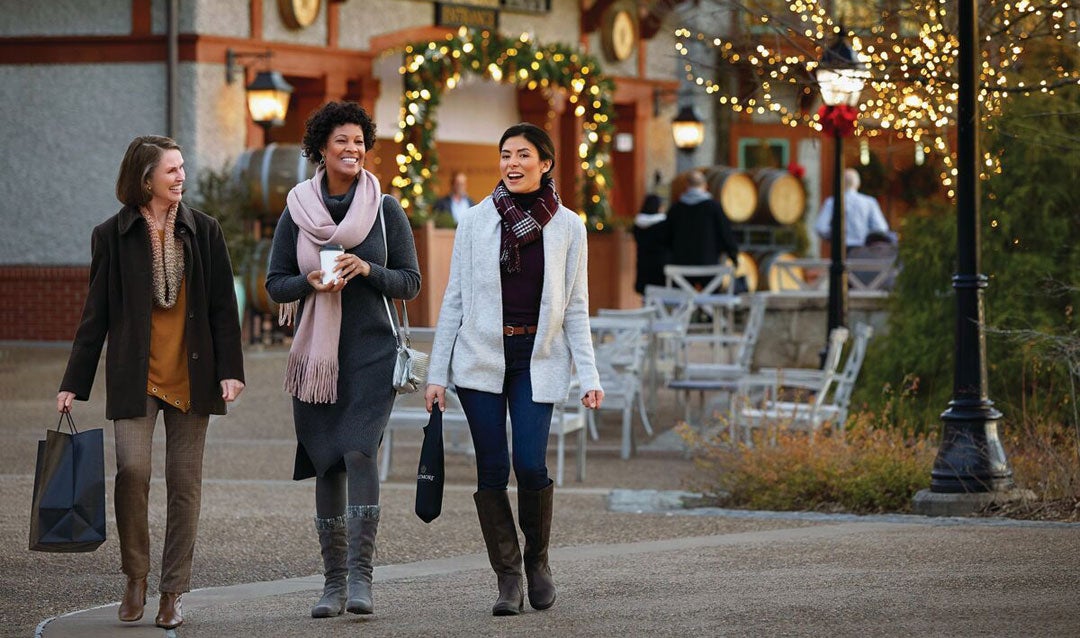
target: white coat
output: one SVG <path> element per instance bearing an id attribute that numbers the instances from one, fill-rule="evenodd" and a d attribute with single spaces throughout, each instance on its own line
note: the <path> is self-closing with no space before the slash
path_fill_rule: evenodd
<path id="1" fill-rule="evenodd" d="M 502 294 L 499 255 L 501 240 L 500 217 L 490 196 L 466 212 L 457 228 L 448 284 L 438 318 L 427 383 L 444 386 L 449 384 L 492 393 L 502 393 L 505 370 L 502 328 Z M 587 275 L 587 232 L 579 216 L 561 205 L 543 229 L 544 275 L 537 332 L 530 367 L 534 401 L 540 403 L 561 403 L 568 398 L 572 363 L 576 368 L 582 396 L 591 390 L 601 389 L 593 351 L 590 329 Z"/>

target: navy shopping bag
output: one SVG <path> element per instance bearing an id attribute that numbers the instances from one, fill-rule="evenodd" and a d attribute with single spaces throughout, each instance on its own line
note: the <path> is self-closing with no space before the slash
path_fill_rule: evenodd
<path id="1" fill-rule="evenodd" d="M 63 413 L 56 429 L 47 431 L 46 439 L 38 442 L 37 459 L 33 492 L 29 549 L 48 552 L 92 552 L 105 541 L 106 534 L 103 430 L 99 428 L 80 432 L 76 429 L 70 413 Z M 67 417 L 68 433 L 59 428 Z"/>
<path id="2" fill-rule="evenodd" d="M 418 466 L 415 511 L 416 515 L 426 523 L 430 523 L 440 515 L 443 496 L 444 474 L 444 451 L 442 413 L 438 403 L 434 403 L 428 423 L 424 428 L 424 437 Z"/>

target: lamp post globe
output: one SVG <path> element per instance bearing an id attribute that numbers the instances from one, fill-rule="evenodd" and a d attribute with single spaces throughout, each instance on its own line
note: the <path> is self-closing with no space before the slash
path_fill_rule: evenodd
<path id="1" fill-rule="evenodd" d="M 834 150 L 832 213 L 830 221 L 830 256 L 826 343 L 821 352 L 821 364 L 824 365 L 829 333 L 846 323 L 848 289 L 845 263 L 846 251 L 846 227 L 843 182 L 843 133 L 839 127 L 833 126 Z M 821 96 L 828 114 L 839 108 L 852 109 L 857 107 L 862 89 L 868 76 L 866 66 L 847 42 L 842 26 L 836 40 L 825 52 L 817 68 L 816 76 Z"/>

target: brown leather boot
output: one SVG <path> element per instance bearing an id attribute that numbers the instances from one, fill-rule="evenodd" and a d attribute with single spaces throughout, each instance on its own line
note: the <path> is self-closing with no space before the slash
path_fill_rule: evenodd
<path id="1" fill-rule="evenodd" d="M 134 622 L 140 620 L 143 616 L 146 599 L 147 583 L 146 577 L 133 579 L 128 577 L 124 595 L 120 604 L 118 612 L 118 617 L 121 622 Z"/>
<path id="2" fill-rule="evenodd" d="M 519 523 L 525 539 L 523 558 L 525 572 L 528 585 L 528 598 L 531 606 L 537 610 L 549 609 L 554 603 L 556 598 L 556 588 L 552 578 L 548 560 L 548 550 L 552 516 L 553 482 L 542 490 L 537 491 L 518 489 Z"/>
<path id="3" fill-rule="evenodd" d="M 183 623 L 183 619 L 181 603 L 182 593 L 178 593 L 162 592 L 160 596 L 159 609 L 155 621 L 155 626 L 165 629 L 172 629 L 178 627 Z"/>
<path id="4" fill-rule="evenodd" d="M 510 503 L 506 490 L 485 490 L 474 493 L 474 499 L 490 563 L 497 576 L 499 596 L 492 609 L 492 614 L 496 616 L 518 615 L 523 609 L 522 558 Z"/>

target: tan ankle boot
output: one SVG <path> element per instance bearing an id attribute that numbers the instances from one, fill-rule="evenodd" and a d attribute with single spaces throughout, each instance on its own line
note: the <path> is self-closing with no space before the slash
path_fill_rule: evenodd
<path id="1" fill-rule="evenodd" d="M 181 601 L 182 594 L 178 593 L 162 592 L 160 596 L 159 608 L 158 613 L 155 619 L 155 625 L 160 628 L 171 629 L 178 627 L 183 623 L 183 619 Z"/>
<path id="2" fill-rule="evenodd" d="M 119 607 L 118 614 L 119 620 L 123 622 L 134 622 L 140 620 L 143 616 L 146 599 L 147 583 L 146 577 L 134 579 L 129 578 L 126 585 L 125 592 Z"/>

